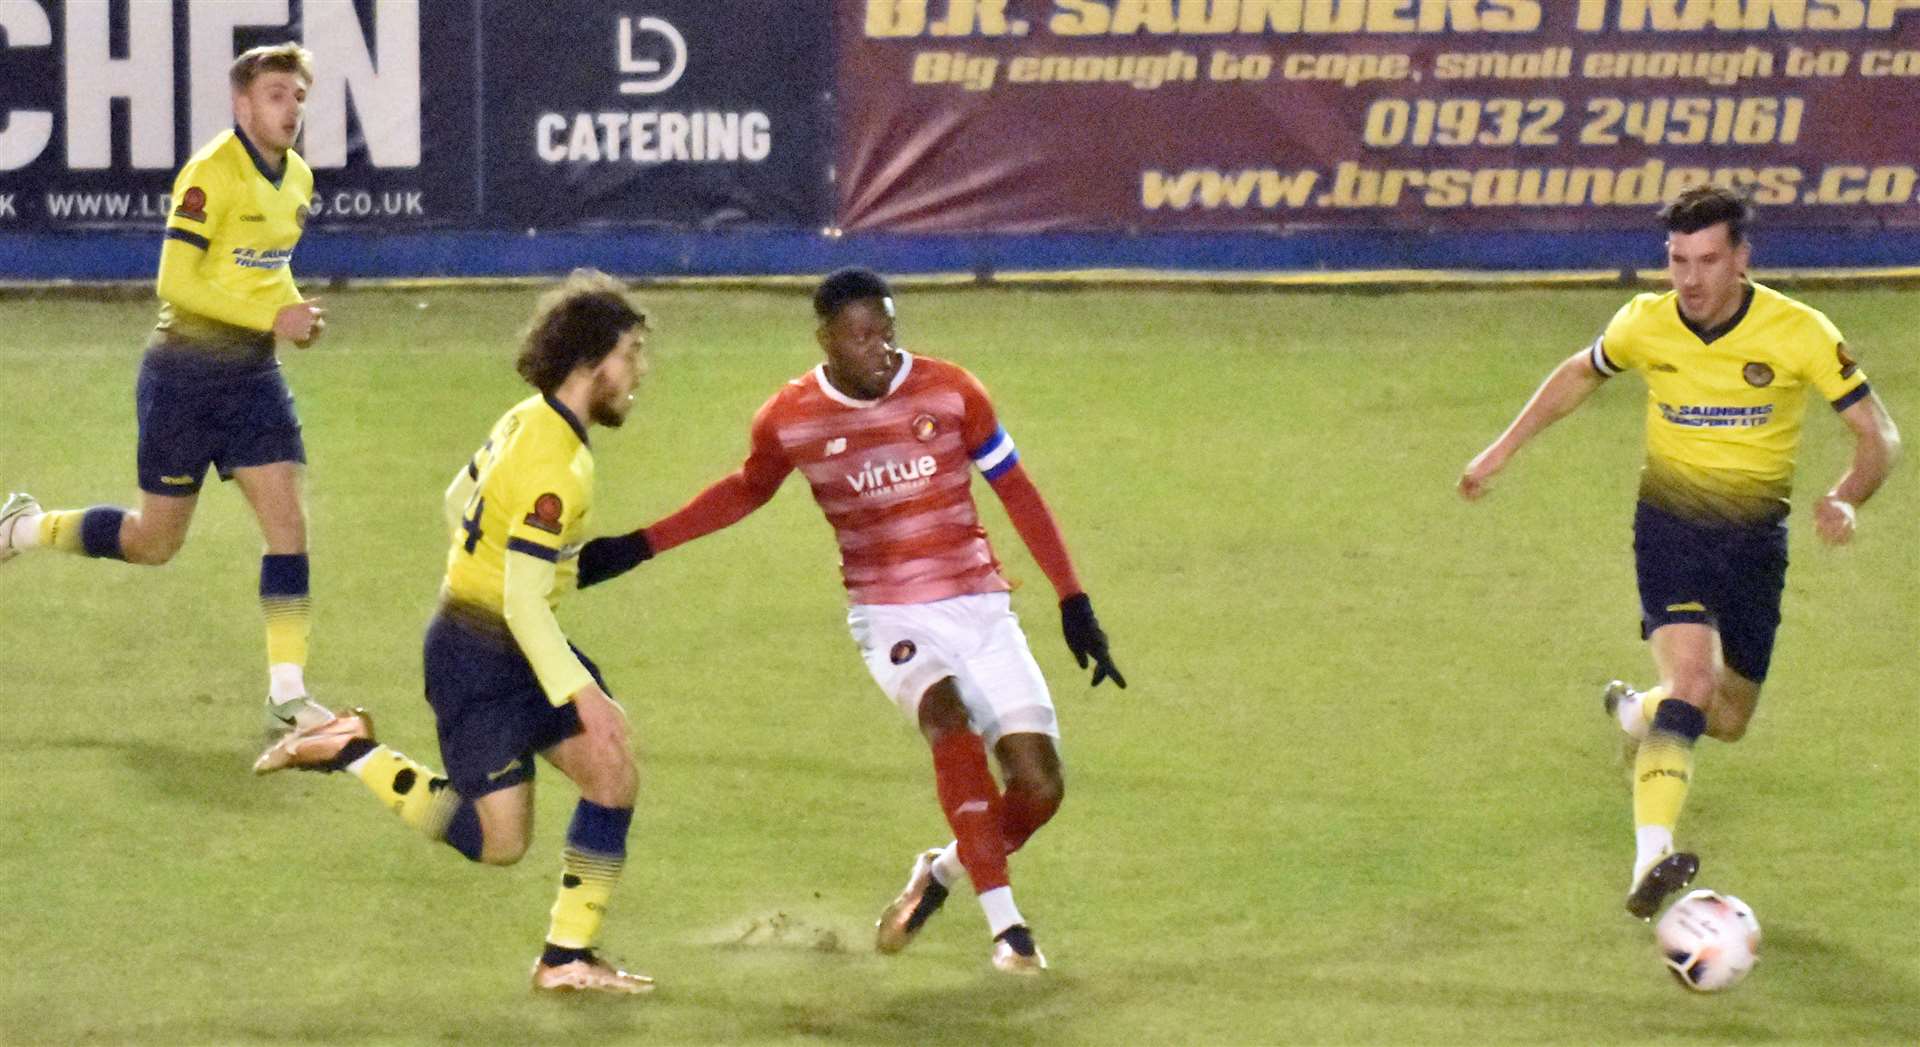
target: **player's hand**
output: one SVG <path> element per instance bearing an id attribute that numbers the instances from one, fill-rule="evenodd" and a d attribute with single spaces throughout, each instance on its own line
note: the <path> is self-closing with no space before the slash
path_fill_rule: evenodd
<path id="1" fill-rule="evenodd" d="M 629 726 L 624 709 L 596 684 L 590 684 L 571 696 L 584 732 L 594 743 L 626 747 Z"/>
<path id="2" fill-rule="evenodd" d="M 276 314 L 272 330 L 273 334 L 300 346 L 309 345 L 318 335 L 318 328 L 324 328 L 322 318 L 324 311 L 316 300 L 307 300 L 282 307 Z"/>
<path id="3" fill-rule="evenodd" d="M 1832 494 L 1827 494 L 1817 503 L 1814 510 L 1815 528 L 1820 538 L 1829 545 L 1844 545 L 1850 541 L 1856 528 L 1856 510 L 1852 504 Z"/>
<path id="4" fill-rule="evenodd" d="M 1111 659 L 1106 635 L 1100 626 L 1091 605 L 1090 598 L 1083 592 L 1061 601 L 1062 628 L 1066 643 L 1081 669 L 1086 669 L 1091 659 L 1094 669 L 1091 686 L 1096 686 L 1109 677 L 1123 690 L 1126 686 L 1125 679 Z"/>
<path id="5" fill-rule="evenodd" d="M 296 348 L 306 349 L 319 340 L 326 326 L 325 320 L 321 317 L 316 316 L 309 334 L 305 340 L 295 341 Z"/>
<path id="6" fill-rule="evenodd" d="M 1504 456 L 1500 455 L 1495 446 L 1490 446 L 1469 462 L 1458 481 L 1457 489 L 1461 496 L 1469 501 L 1474 501 L 1487 494 L 1493 476 L 1505 465 Z"/>

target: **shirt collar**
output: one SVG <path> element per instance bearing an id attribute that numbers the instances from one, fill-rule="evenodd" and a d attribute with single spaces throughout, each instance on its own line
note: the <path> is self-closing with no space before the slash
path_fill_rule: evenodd
<path id="1" fill-rule="evenodd" d="M 278 190 L 281 186 L 288 164 L 284 158 L 280 170 L 277 174 L 268 167 L 261 154 L 240 127 L 236 124 L 233 129 L 234 134 L 261 175 Z"/>
<path id="2" fill-rule="evenodd" d="M 587 430 L 578 418 L 571 410 L 551 396 L 543 394 L 543 399 L 545 403 L 565 420 L 581 441 L 583 445 L 590 446 Z"/>
<path id="3" fill-rule="evenodd" d="M 1744 282 L 1743 296 L 1740 306 L 1729 319 L 1712 328 L 1705 328 L 1696 324 L 1680 309 L 1677 293 L 1675 299 L 1675 308 L 1683 325 L 1705 344 L 1709 344 L 1731 332 L 1742 321 L 1749 310 L 1755 295 L 1754 285 L 1749 282 Z"/>
<path id="4" fill-rule="evenodd" d="M 905 350 L 897 350 L 901 360 L 901 364 L 885 393 L 873 400 L 863 400 L 848 396 L 833 385 L 825 373 L 824 364 L 816 365 L 812 372 L 817 385 L 828 398 L 844 406 L 856 408 L 867 408 L 880 403 L 902 386 L 909 376 L 914 360 L 913 355 Z"/>

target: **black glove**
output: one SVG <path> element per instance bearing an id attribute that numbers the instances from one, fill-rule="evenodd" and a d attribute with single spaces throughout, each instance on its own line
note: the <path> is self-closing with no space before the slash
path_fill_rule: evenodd
<path id="1" fill-rule="evenodd" d="M 1081 668 L 1085 670 L 1091 658 L 1094 668 L 1091 686 L 1096 686 L 1109 677 L 1123 690 L 1126 686 L 1125 679 L 1113 662 L 1109 653 L 1107 638 L 1099 624 L 1087 595 L 1081 592 L 1061 602 L 1062 629 L 1067 645 Z"/>
<path id="2" fill-rule="evenodd" d="M 653 556 L 653 551 L 643 529 L 624 535 L 599 538 L 588 541 L 581 549 L 578 559 L 578 588 L 585 588 L 627 572 Z"/>

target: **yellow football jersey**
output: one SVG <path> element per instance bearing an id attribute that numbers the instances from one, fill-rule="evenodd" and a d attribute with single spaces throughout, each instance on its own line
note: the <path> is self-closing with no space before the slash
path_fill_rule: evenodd
<path id="1" fill-rule="evenodd" d="M 312 170 L 290 149 L 279 177 L 270 174 L 253 145 L 235 128 L 221 133 L 188 160 L 175 178 L 159 277 L 164 301 L 151 345 L 167 346 L 272 348 L 270 332 L 279 309 L 302 300 L 291 273 L 290 261 L 308 215 L 313 189 Z M 175 250 L 175 243 L 186 245 L 191 251 Z"/>
<path id="2" fill-rule="evenodd" d="M 593 679 L 567 642 L 553 613 L 562 591 L 576 587 L 578 550 L 586 541 L 595 466 L 584 426 L 564 405 L 537 394 L 514 406 L 494 425 L 488 439 L 447 489 L 446 508 L 452 536 L 442 596 L 467 614 L 477 613 L 505 624 L 553 703 L 559 705 Z"/>
<path id="3" fill-rule="evenodd" d="M 1649 503 L 1687 519 L 1716 524 L 1770 523 L 1785 518 L 1809 386 L 1840 411 L 1868 394 L 1867 380 L 1845 351 L 1842 334 L 1823 313 L 1764 286 L 1749 283 L 1741 310 L 1717 331 L 1700 331 L 1682 319 L 1676 293 L 1638 295 L 1621 308 L 1589 350 L 1592 367 L 1607 377 L 1629 368 L 1639 370 L 1647 381 L 1646 454 L 1639 496 Z"/>

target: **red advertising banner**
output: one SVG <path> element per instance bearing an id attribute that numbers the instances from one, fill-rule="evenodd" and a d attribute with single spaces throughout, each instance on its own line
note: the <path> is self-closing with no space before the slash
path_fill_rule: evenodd
<path id="1" fill-rule="evenodd" d="M 843 228 L 908 232 L 1207 231 L 1298 228 L 1404 230 L 1644 228 L 1650 209 L 1689 185 L 1709 181 L 1749 188 L 1766 224 L 1847 228 L 1920 227 L 1920 0 L 843 0 L 835 5 L 839 55 L 836 209 Z"/>

